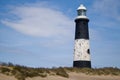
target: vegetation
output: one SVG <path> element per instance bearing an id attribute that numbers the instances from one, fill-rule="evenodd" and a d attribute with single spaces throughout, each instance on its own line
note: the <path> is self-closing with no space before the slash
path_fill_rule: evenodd
<path id="1" fill-rule="evenodd" d="M 18 65 L 14 65 L 11 63 L 5 64 L 7 63 L 0 63 L 1 67 L 0 65 L 0 73 L 11 76 L 15 76 L 18 80 L 26 80 L 24 79 L 28 77 L 32 77 L 39 76 L 45 78 L 43 77 L 47 77 L 47 75 L 56 75 L 64 77 L 69 78 L 69 74 L 68 74 L 69 72 L 84 73 L 88 75 L 111 75 L 120 76 L 120 69 L 118 68 L 109 67 L 101 68 L 93 68 L 95 69 L 91 68 L 93 69 L 87 68 L 77 68 L 67 67 L 51 68 L 34 68 L 23 66 Z"/>
<path id="2" fill-rule="evenodd" d="M 109 75 L 120 76 L 120 69 L 118 68 L 109 67 L 105 67 L 103 68 L 66 68 L 67 71 L 80 73 L 84 73 L 88 75 Z"/>
<path id="3" fill-rule="evenodd" d="M 51 71 L 55 73 L 57 74 L 55 75 L 57 75 L 68 78 L 69 76 L 65 69 L 65 68 L 60 67 L 58 68 L 52 68 Z"/>

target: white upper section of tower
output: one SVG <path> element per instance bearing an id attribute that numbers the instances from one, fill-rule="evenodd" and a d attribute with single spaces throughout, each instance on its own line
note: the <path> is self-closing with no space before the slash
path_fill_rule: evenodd
<path id="1" fill-rule="evenodd" d="M 78 15 L 76 19 L 83 18 L 88 19 L 86 15 L 86 11 L 87 11 L 86 7 L 82 4 L 78 7 L 77 11 Z"/>

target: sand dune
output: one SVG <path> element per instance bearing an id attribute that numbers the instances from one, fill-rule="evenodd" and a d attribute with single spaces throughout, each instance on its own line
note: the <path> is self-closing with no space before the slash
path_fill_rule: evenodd
<path id="1" fill-rule="evenodd" d="M 81 73 L 70 72 L 69 74 L 69 78 L 66 78 L 55 75 L 49 76 L 48 74 L 48 76 L 44 78 L 37 76 L 39 77 L 27 78 L 25 79 L 27 80 L 120 80 L 120 76 L 110 76 L 112 75 L 105 76 L 101 75 L 103 76 L 92 75 L 88 75 Z M 0 73 L 0 80 L 18 80 L 13 76 L 8 76 Z"/>
<path id="2" fill-rule="evenodd" d="M 18 80 L 13 76 L 8 76 L 0 73 L 0 80 Z"/>
<path id="3" fill-rule="evenodd" d="M 72 73 L 68 74 L 70 75 L 70 80 L 120 80 L 120 76 L 113 76 L 107 75 L 109 76 L 104 76 L 92 75 L 88 75 L 80 73 Z"/>
<path id="4" fill-rule="evenodd" d="M 120 76 L 98 76 L 96 75 L 92 76 L 80 73 L 69 73 L 69 78 L 66 78 L 58 76 L 49 76 L 45 78 L 38 77 L 30 78 L 25 79 L 27 80 L 120 80 Z"/>

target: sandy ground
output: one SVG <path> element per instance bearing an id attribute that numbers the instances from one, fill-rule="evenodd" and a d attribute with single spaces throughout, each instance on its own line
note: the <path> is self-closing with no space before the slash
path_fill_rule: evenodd
<path id="1" fill-rule="evenodd" d="M 39 77 L 27 78 L 25 79 L 28 80 L 120 80 L 120 76 L 109 76 L 111 75 L 107 76 L 101 76 L 93 75 L 95 76 L 91 75 L 93 76 L 83 74 L 81 73 L 75 73 L 71 72 L 70 74 L 69 72 L 69 78 L 66 78 L 54 75 L 55 76 L 48 76 L 44 78 Z M 18 80 L 13 77 L 15 76 L 8 76 L 1 74 L 0 75 L 0 80 Z"/>
<path id="2" fill-rule="evenodd" d="M 4 75 L 0 73 L 0 80 L 17 80 L 14 76 L 10 76 Z"/>
<path id="3" fill-rule="evenodd" d="M 69 78 L 66 78 L 58 76 L 49 76 L 45 78 L 38 77 L 30 78 L 25 79 L 27 80 L 120 80 L 120 76 L 96 76 L 98 75 L 93 76 L 87 75 L 80 73 L 69 73 Z"/>
<path id="4" fill-rule="evenodd" d="M 91 75 L 87 75 L 80 73 L 72 73 L 68 74 L 70 75 L 70 80 L 120 80 L 120 76 L 109 76 L 111 75 L 107 76 L 103 76 Z"/>

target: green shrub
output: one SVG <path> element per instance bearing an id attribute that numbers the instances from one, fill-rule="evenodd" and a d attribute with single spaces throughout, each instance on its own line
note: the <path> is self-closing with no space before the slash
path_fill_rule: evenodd
<path id="1" fill-rule="evenodd" d="M 17 71 L 16 72 L 15 76 L 14 74 L 15 78 L 17 78 L 19 80 L 25 80 L 26 77 L 21 73 Z"/>
<path id="2" fill-rule="evenodd" d="M 47 77 L 47 73 L 39 73 L 39 76 L 44 77 L 42 78 Z"/>
<path id="3" fill-rule="evenodd" d="M 9 68 L 5 67 L 1 67 L 0 70 L 1 74 L 2 73 L 10 72 L 11 70 Z"/>
<path id="4" fill-rule="evenodd" d="M 56 75 L 57 75 L 68 78 L 69 76 L 66 71 L 62 68 L 58 68 L 57 70 L 56 68 Z"/>

